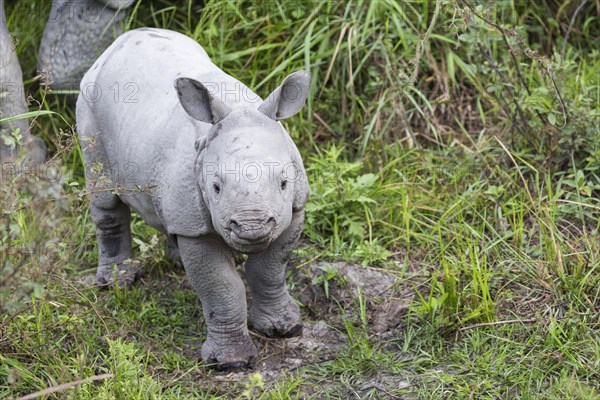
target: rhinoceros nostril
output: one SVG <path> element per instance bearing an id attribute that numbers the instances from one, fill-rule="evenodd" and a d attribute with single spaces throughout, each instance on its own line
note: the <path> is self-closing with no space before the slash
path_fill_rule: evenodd
<path id="1" fill-rule="evenodd" d="M 240 230 L 240 226 L 237 221 L 236 221 L 232 219 L 229 223 L 229 227 L 232 231 L 237 232 Z"/>

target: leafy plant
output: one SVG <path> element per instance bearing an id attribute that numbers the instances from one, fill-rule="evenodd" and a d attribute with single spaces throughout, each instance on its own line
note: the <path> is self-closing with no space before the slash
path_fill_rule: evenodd
<path id="1" fill-rule="evenodd" d="M 359 245 L 371 235 L 372 225 L 372 208 L 377 207 L 378 175 L 371 173 L 361 173 L 362 166 L 361 162 L 347 162 L 340 159 L 343 149 L 333 146 L 324 150 L 322 158 L 313 157 L 307 171 L 311 185 L 311 195 L 310 200 L 306 207 L 307 235 L 315 242 L 338 254 L 355 252 Z"/>
<path id="2" fill-rule="evenodd" d="M 329 281 L 336 278 L 340 270 L 329 265 L 325 265 L 318 268 L 325 273 L 318 275 L 314 276 L 311 283 L 316 286 L 322 284 L 326 298 L 329 298 Z"/>
<path id="3" fill-rule="evenodd" d="M 148 373 L 146 356 L 137 349 L 134 343 L 125 343 L 122 339 L 112 340 L 108 339 L 108 352 L 107 356 L 110 367 L 110 378 L 103 380 L 97 389 L 93 383 L 84 384 L 77 388 L 77 398 L 82 399 L 120 400 L 131 399 L 151 399 L 166 398 L 161 395 L 161 387 Z"/>

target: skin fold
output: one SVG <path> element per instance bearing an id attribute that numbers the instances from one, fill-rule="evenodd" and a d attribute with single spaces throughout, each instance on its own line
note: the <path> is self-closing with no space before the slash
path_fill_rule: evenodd
<path id="1" fill-rule="evenodd" d="M 252 297 L 249 316 L 254 329 L 270 337 L 288 337 L 301 333 L 299 308 L 288 293 L 285 283 L 285 266 L 302 230 L 308 191 L 308 182 L 298 150 L 279 121 L 298 113 L 306 100 L 310 84 L 309 73 L 302 71 L 291 74 L 264 101 L 244 85 L 215 66 L 200 45 L 188 37 L 172 31 L 142 28 L 122 35 L 98 59 L 83 78 L 77 103 L 77 126 L 85 161 L 87 186 L 91 196 L 92 217 L 97 229 L 99 256 L 97 276 L 100 283 L 130 285 L 139 273 L 131 259 L 130 209 L 134 210 L 150 225 L 169 235 L 169 255 L 182 262 L 191 283 L 202 303 L 208 334 L 202 348 L 202 359 L 223 369 L 244 367 L 252 361 L 257 351 L 248 334 L 245 290 L 241 279 L 234 266 L 237 253 L 249 253 L 246 274 Z M 115 97 L 117 81 L 122 93 Z"/>

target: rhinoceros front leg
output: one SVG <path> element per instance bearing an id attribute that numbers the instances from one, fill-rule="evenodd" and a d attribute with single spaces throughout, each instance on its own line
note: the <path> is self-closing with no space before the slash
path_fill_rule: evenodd
<path id="1" fill-rule="evenodd" d="M 249 336 L 247 325 L 247 315 L 245 291 L 243 283 L 235 268 L 234 255 L 220 237 L 208 235 L 199 238 L 177 237 L 177 242 L 186 273 L 203 306 L 203 312 L 207 327 L 208 334 L 201 351 L 202 358 L 209 364 L 216 364 L 217 369 L 230 369 L 241 368 L 252 362 L 257 350 Z"/>
<path id="2" fill-rule="evenodd" d="M 252 292 L 252 304 L 250 310 L 250 319 L 254 328 L 265 335 L 271 337 L 291 337 L 299 335 L 302 331 L 299 308 L 290 295 L 287 289 L 285 279 L 285 267 L 293 249 L 302 231 L 304 219 L 304 211 L 294 212 L 290 227 L 264 252 L 250 255 L 246 264 L 246 277 Z"/>

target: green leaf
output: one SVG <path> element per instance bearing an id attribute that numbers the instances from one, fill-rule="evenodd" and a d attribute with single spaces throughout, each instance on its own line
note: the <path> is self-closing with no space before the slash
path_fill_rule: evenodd
<path id="1" fill-rule="evenodd" d="M 374 204 L 378 203 L 373 199 L 365 196 L 357 196 L 359 197 L 354 197 L 347 199 L 350 201 L 358 202 L 359 203 L 367 203 Z"/>
<path id="2" fill-rule="evenodd" d="M 523 103 L 533 109 L 537 111 L 545 113 L 550 111 L 552 108 L 553 98 L 549 94 L 548 88 L 535 88 L 531 94 L 524 99 Z"/>
<path id="3" fill-rule="evenodd" d="M 25 112 L 27 113 L 20 114 L 15 116 L 2 118 L 0 119 L 0 123 L 10 122 L 11 121 L 19 120 L 31 118 L 43 115 L 48 115 L 57 114 L 58 116 L 58 113 L 52 111 L 46 110 L 38 110 L 40 111 Z"/>
<path id="4" fill-rule="evenodd" d="M 363 175 L 362 175 L 356 179 L 356 184 L 355 182 L 356 187 L 372 187 L 377 180 L 378 180 L 378 176 L 372 173 L 368 173 Z"/>
<path id="5" fill-rule="evenodd" d="M 365 231 L 361 222 L 353 221 L 352 221 L 347 224 L 348 228 L 348 235 L 352 237 L 360 238 L 364 237 Z"/>

